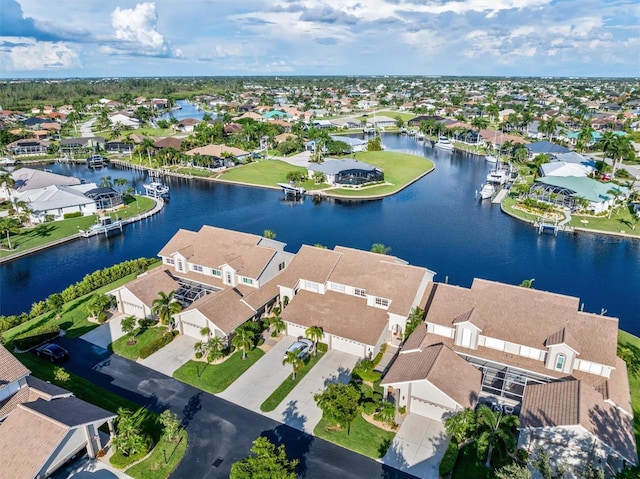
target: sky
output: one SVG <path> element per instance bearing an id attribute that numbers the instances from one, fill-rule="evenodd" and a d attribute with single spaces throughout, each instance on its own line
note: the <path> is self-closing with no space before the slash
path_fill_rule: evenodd
<path id="1" fill-rule="evenodd" d="M 0 78 L 21 78 L 288 75 L 415 75 L 640 77 L 640 0 L 158 0 L 154 1 L 102 0 L 0 0 Z"/>

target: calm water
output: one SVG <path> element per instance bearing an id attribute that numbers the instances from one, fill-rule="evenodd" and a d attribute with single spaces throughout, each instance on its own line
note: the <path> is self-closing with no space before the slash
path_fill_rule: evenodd
<path id="1" fill-rule="evenodd" d="M 159 115 L 159 119 L 167 119 L 174 117 L 178 120 L 182 120 L 188 118 L 192 118 L 196 119 L 201 120 L 206 112 L 202 110 L 197 110 L 194 104 L 184 100 L 180 100 L 175 103 L 183 108 L 177 110 L 173 110 L 163 115 Z M 208 112 L 213 119 L 217 115 L 213 112 Z"/>
<path id="2" fill-rule="evenodd" d="M 178 228 L 196 230 L 206 224 L 258 234 L 267 229 L 275 230 L 278 239 L 288 243 L 287 250 L 294 252 L 303 244 L 344 245 L 368 250 L 373 243 L 382 243 L 392 248 L 391 254 L 436 271 L 436 280 L 467 286 L 477 277 L 517 284 L 528 278 L 535 278 L 535 288 L 581 297 L 586 311 L 599 312 L 604 308 L 609 316 L 618 316 L 623 329 L 640 335 L 640 242 L 585 234 L 575 235 L 539 236 L 533 227 L 514 220 L 500 212 L 499 207 L 473 198 L 491 167 L 482 159 L 469 154 L 441 152 L 424 146 L 409 138 L 386 134 L 382 141 L 388 149 L 424 155 L 435 160 L 436 170 L 397 195 L 374 202 L 313 201 L 309 199 L 294 204 L 283 202 L 281 192 L 187 180 L 170 179 L 171 201 L 161 213 L 140 223 L 126 226 L 123 235 L 106 240 L 99 238 L 84 239 L 0 266 L 0 315 L 27 310 L 32 303 L 80 279 L 89 272 L 131 258 L 155 255 Z M 140 190 L 145 179 L 138 173 L 113 168 L 92 173 L 84 167 L 53 165 L 53 171 L 99 180 L 101 176 L 126 177 Z"/>

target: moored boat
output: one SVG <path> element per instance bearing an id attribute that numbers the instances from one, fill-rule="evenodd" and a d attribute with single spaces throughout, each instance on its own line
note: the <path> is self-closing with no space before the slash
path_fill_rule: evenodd
<path id="1" fill-rule="evenodd" d="M 158 198 L 163 198 L 165 199 L 169 197 L 169 187 L 158 181 L 154 181 L 150 183 L 143 185 L 147 196 Z"/>
<path id="2" fill-rule="evenodd" d="M 495 192 L 495 187 L 489 183 L 485 183 L 482 187 L 482 188 L 480 192 L 480 198 L 483 200 L 492 198 L 492 197 Z"/>
<path id="3" fill-rule="evenodd" d="M 436 148 L 445 150 L 452 151 L 454 147 L 453 144 L 450 140 L 450 139 L 445 136 L 440 136 L 434 146 Z"/>
<path id="4" fill-rule="evenodd" d="M 498 158 L 492 155 L 485 155 L 485 160 L 490 163 L 496 163 L 498 162 Z"/>

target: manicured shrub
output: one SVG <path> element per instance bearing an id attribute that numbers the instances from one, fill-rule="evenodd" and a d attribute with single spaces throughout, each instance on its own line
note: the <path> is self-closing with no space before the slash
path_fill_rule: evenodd
<path id="1" fill-rule="evenodd" d="M 14 339 L 14 346 L 21 350 L 26 350 L 37 345 L 54 338 L 58 336 L 60 331 L 59 325 L 54 323 L 49 323 L 33 329 L 16 336 Z"/>
<path id="2" fill-rule="evenodd" d="M 455 440 L 452 439 L 449 444 L 441 461 L 439 467 L 439 473 L 440 477 L 448 477 L 452 472 L 456 462 L 458 455 L 458 445 Z"/>
<path id="3" fill-rule="evenodd" d="M 167 332 L 161 337 L 151 342 L 140 349 L 139 355 L 142 359 L 146 358 L 168 344 L 173 340 L 174 336 L 172 332 Z"/>
<path id="4" fill-rule="evenodd" d="M 322 353 L 326 353 L 328 350 L 328 346 L 326 343 L 318 342 L 317 345 L 317 352 Z"/>
<path id="5" fill-rule="evenodd" d="M 368 415 L 372 415 L 374 414 L 376 410 L 378 405 L 375 402 L 371 401 L 367 401 L 362 404 L 363 408 L 363 411 Z"/>
<path id="6" fill-rule="evenodd" d="M 65 213 L 63 216 L 64 219 L 68 219 L 75 218 L 82 216 L 82 212 L 73 212 L 69 213 Z"/>

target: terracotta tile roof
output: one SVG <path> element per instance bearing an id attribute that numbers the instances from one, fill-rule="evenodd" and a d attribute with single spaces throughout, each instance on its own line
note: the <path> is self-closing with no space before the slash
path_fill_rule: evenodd
<path id="1" fill-rule="evenodd" d="M 567 328 L 562 328 L 562 329 L 551 335 L 545 340 L 545 346 L 550 346 L 554 345 L 565 344 L 571 348 L 575 351 L 580 352 L 580 345 L 572 335 L 567 330 Z"/>
<path id="2" fill-rule="evenodd" d="M 256 235 L 233 231 L 205 225 L 197 233 L 180 229 L 157 255 L 164 257 L 170 257 L 178 251 L 184 251 L 190 263 L 211 267 L 218 268 L 225 264 L 233 264 L 238 274 L 252 278 L 258 278 L 277 250 L 267 246 L 259 245 L 261 237 Z"/>
<path id="3" fill-rule="evenodd" d="M 633 417 L 610 404 L 604 401 L 602 395 L 591 386 L 581 381 L 571 380 L 545 384 L 529 385 L 525 390 L 520 417 L 520 428 L 558 427 L 579 425 L 609 446 L 630 462 L 637 463 L 637 457 L 633 425 Z"/>
<path id="4" fill-rule="evenodd" d="M 157 148 L 172 148 L 180 152 L 181 145 L 184 140 L 183 138 L 171 137 L 166 137 L 155 141 L 154 146 Z"/>
<path id="5" fill-rule="evenodd" d="M 285 271 L 278 276 L 277 280 L 279 285 L 291 288 L 294 288 L 298 281 L 301 279 L 323 284 L 328 280 L 329 276 L 342 256 L 341 254 L 331 250 L 305 245 L 303 245 L 287 267 Z"/>
<path id="6" fill-rule="evenodd" d="M 367 307 L 366 299 L 330 291 L 323 295 L 303 290 L 300 290 L 283 310 L 281 314 L 282 319 L 288 322 L 306 327 L 319 326 L 327 333 L 331 334 L 369 345 L 375 345 L 387 326 L 389 316 L 385 310 L 373 307 Z"/>
<path id="7" fill-rule="evenodd" d="M 8 384 L 30 374 L 30 371 L 7 350 L 4 346 L 0 345 L 0 389 L 1 389 Z"/>
<path id="8" fill-rule="evenodd" d="M 602 394 L 603 398 L 618 406 L 629 414 L 633 414 L 628 376 L 627 373 L 627 366 L 623 359 L 617 358 L 616 368 L 612 372 L 609 379 L 578 371 L 574 371 L 572 375 L 577 379 L 592 385 L 596 390 Z"/>
<path id="9" fill-rule="evenodd" d="M 244 296 L 244 301 L 253 308 L 257 310 L 274 300 L 279 295 L 279 289 L 277 283 L 277 277 L 262 285 L 259 289 L 251 288 L 246 288 L 247 291 L 241 290 Z"/>
<path id="10" fill-rule="evenodd" d="M 421 323 L 414 331 L 405 341 L 404 345 L 400 351 L 400 354 L 411 351 L 415 350 L 420 349 L 427 334 L 427 328 L 425 323 Z"/>
<path id="11" fill-rule="evenodd" d="M 452 322 L 452 324 L 456 324 L 465 322 L 469 322 L 477 327 L 481 330 L 483 329 L 486 323 L 480 316 L 478 312 L 474 307 L 468 311 L 455 318 Z"/>
<path id="12" fill-rule="evenodd" d="M 160 291 L 168 294 L 172 291 L 177 290 L 179 286 L 175 279 L 171 275 L 167 269 L 157 268 L 143 275 L 129 283 L 125 286 L 128 290 L 147 306 L 150 308 L 152 307 L 152 302 L 157 298 Z"/>
<path id="13" fill-rule="evenodd" d="M 434 294 L 427 306 L 426 322 L 452 327 L 454 319 L 474 308 L 486 323 L 482 331 L 482 335 L 544 350 L 546 339 L 565 328 L 581 359 L 612 366 L 616 364 L 616 351 L 618 324 L 618 319 L 578 311 L 580 299 L 547 292 L 478 279 L 476 277 L 470 289 L 439 283 L 435 287 Z M 481 347 L 477 350 L 468 350 L 470 354 L 483 357 L 494 353 Z M 543 374 L 551 375 L 548 370 Z M 508 356 L 502 352 L 500 356 Z"/>
<path id="14" fill-rule="evenodd" d="M 223 291 L 207 295 L 197 300 L 188 307 L 184 312 L 197 310 L 226 334 L 233 332 L 236 328 L 256 315 L 256 311 L 245 302 L 243 301 L 242 294 L 237 290 L 232 287 Z"/>
<path id="15" fill-rule="evenodd" d="M 427 380 L 463 407 L 468 408 L 474 407 L 480 392 L 482 372 L 463 359 L 446 346 L 441 343 L 426 347 L 421 350 L 399 355 L 384 378 L 381 384 L 385 385 Z"/>

